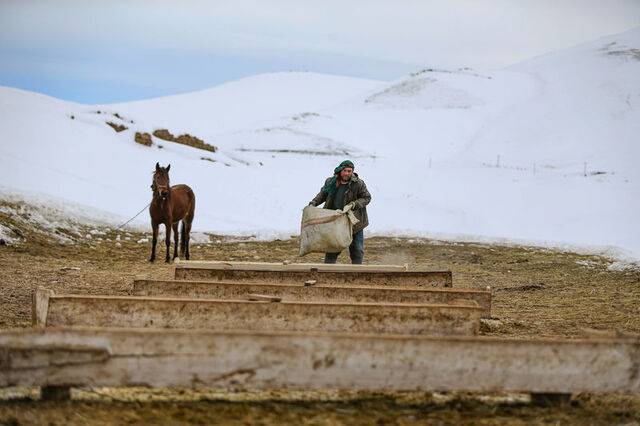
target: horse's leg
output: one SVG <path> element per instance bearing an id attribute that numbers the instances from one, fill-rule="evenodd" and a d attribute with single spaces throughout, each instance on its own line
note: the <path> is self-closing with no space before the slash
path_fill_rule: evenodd
<path id="1" fill-rule="evenodd" d="M 159 223 L 152 221 L 152 248 L 151 255 L 149 259 L 150 263 L 151 262 L 155 261 L 156 255 L 156 248 L 158 233 Z"/>
<path id="2" fill-rule="evenodd" d="M 185 259 L 189 261 L 190 255 L 189 248 L 190 234 L 191 226 L 191 222 L 190 220 L 188 221 L 184 221 L 183 224 L 183 230 L 185 250 Z"/>
<path id="3" fill-rule="evenodd" d="M 171 235 L 171 231 L 172 227 L 171 223 L 171 219 L 167 219 L 166 223 L 165 221 L 166 235 L 165 239 L 166 251 L 165 262 L 170 264 L 170 253 Z"/>
<path id="4" fill-rule="evenodd" d="M 181 254 L 184 259 L 186 255 L 185 240 L 186 235 L 185 230 L 185 217 L 181 222 L 181 226 L 180 245 L 180 254 Z"/>
<path id="5" fill-rule="evenodd" d="M 179 223 L 177 222 L 172 225 L 174 236 L 174 246 L 173 259 L 177 258 L 178 256 L 178 241 L 179 237 L 178 228 Z"/>
<path id="6" fill-rule="evenodd" d="M 195 209 L 195 196 L 191 190 L 190 191 L 191 201 L 188 212 L 185 216 L 183 220 L 183 234 L 185 250 L 185 259 L 189 261 L 190 255 L 189 247 L 190 239 L 190 234 L 192 223 L 194 219 Z"/>

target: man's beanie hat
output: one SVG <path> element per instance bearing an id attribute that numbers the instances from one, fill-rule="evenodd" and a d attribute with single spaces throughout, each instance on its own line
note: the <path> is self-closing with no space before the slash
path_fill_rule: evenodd
<path id="1" fill-rule="evenodd" d="M 349 160 L 345 160 L 339 164 L 334 170 L 334 174 L 338 174 L 339 173 L 344 169 L 348 167 L 353 169 L 355 168 L 353 162 Z"/>
<path id="2" fill-rule="evenodd" d="M 345 160 L 338 166 L 334 169 L 334 176 L 325 183 L 323 189 L 329 197 L 336 192 L 337 188 L 337 175 L 344 169 L 348 167 L 354 169 L 354 163 L 349 160 Z"/>

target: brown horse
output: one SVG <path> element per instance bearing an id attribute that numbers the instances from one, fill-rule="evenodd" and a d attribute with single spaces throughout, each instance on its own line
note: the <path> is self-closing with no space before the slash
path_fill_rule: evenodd
<path id="1" fill-rule="evenodd" d="M 195 195 L 189 186 L 180 184 L 170 187 L 169 175 L 170 165 L 163 169 L 157 162 L 151 187 L 153 191 L 153 197 L 149 209 L 153 234 L 151 257 L 148 261 L 153 262 L 156 256 L 156 247 L 159 225 L 164 223 L 166 231 L 166 255 L 165 262 L 170 263 L 171 228 L 174 232 L 174 247 L 173 260 L 178 256 L 178 223 L 182 219 L 182 225 L 180 243 L 180 253 L 189 261 L 189 245 L 191 225 L 194 218 L 195 204 Z"/>

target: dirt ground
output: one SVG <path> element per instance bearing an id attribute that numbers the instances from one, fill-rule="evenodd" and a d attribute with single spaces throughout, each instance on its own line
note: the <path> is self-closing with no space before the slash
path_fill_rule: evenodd
<path id="1" fill-rule="evenodd" d="M 561 407 L 534 407 L 526 403 L 505 404 L 489 403 L 475 399 L 460 397 L 444 403 L 433 401 L 427 394 L 421 399 L 407 401 L 387 395 L 370 396 L 366 395 L 354 400 L 340 401 L 287 401 L 275 400 L 243 402 L 219 400 L 188 402 L 99 402 L 74 401 L 61 403 L 21 401 L 0 403 L 0 425 L 24 425 L 38 424 L 55 426 L 72 425 L 123 425 L 127 424 L 168 425 L 194 424 L 201 425 L 278 425 L 283 424 L 306 425 L 408 425 L 412 424 L 445 425 L 637 425 L 640 418 L 637 413 L 640 408 L 638 402 L 628 397 L 604 397 L 596 398 L 586 395 L 575 398 L 571 403 Z"/>
<path id="2" fill-rule="evenodd" d="M 492 320 L 483 326 L 482 334 L 507 337 L 539 337 L 561 336 L 572 338 L 600 334 L 640 334 L 640 271 L 610 269 L 612 261 L 602 257 L 532 248 L 401 238 L 375 237 L 366 239 L 366 264 L 403 264 L 452 269 L 455 287 L 482 288 L 491 287 L 493 291 Z M 396 394 L 363 395 L 327 401 L 322 398 L 296 399 L 276 397 L 235 399 L 224 396 L 205 401 L 121 401 L 112 397 L 79 400 L 66 403 L 46 403 L 25 399 L 0 402 L 0 424 L 281 424 L 411 424 L 640 424 L 640 397 L 620 395 L 576 395 L 570 404 L 552 408 L 536 407 L 525 402 L 493 403 L 482 402 L 484 396 L 449 395 L 444 402 L 427 393 L 407 399 Z M 0 294 L 0 328 L 29 327 L 31 322 L 30 295 L 40 285 L 61 293 L 106 294 L 128 294 L 136 275 L 144 274 L 156 278 L 171 278 L 173 267 L 162 262 L 148 263 L 149 243 L 137 243 L 147 235 L 110 231 L 97 239 L 62 245 L 38 233 L 24 235 L 26 242 L 13 246 L 0 245 L 0 263 L 3 273 Z M 211 244 L 192 244 L 192 259 L 255 261 L 297 261 L 297 239 L 264 242 L 213 235 Z M 321 255 L 308 255 L 304 262 L 320 262 Z M 0 219 L 11 225 L 11 219 L 0 214 Z M 160 247 L 159 259 L 163 259 L 164 247 Z M 343 254 L 339 260 L 345 262 L 349 258 Z"/>

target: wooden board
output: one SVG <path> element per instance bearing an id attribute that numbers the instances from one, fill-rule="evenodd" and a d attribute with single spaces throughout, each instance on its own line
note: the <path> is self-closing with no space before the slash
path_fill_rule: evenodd
<path id="1" fill-rule="evenodd" d="M 36 296 L 34 310 L 47 313 L 37 317 L 37 326 L 54 327 L 77 326 L 110 327 L 138 327 L 229 330 L 280 331 L 313 331 L 373 333 L 458 335 L 474 335 L 478 333 L 482 309 L 474 302 L 463 301 L 449 305 L 421 304 L 357 304 L 333 303 L 240 301 L 204 299 L 103 296 L 58 295 L 40 288 L 37 293 L 46 294 L 47 298 Z M 42 307 L 46 300 L 48 308 Z"/>
<path id="2" fill-rule="evenodd" d="M 248 282 L 282 283 L 301 284 L 309 280 L 314 280 L 319 284 L 334 285 L 338 284 L 349 285 L 381 285 L 411 287 L 452 287 L 452 276 L 451 271 L 436 271 L 416 268 L 407 270 L 403 267 L 390 266 L 362 265 L 287 264 L 210 262 L 181 261 L 175 264 L 175 278 L 186 280 L 204 280 Z"/>
<path id="3" fill-rule="evenodd" d="M 227 389 L 308 389 L 393 390 L 564 393 L 592 392 L 596 393 L 613 392 L 640 393 L 640 341 L 631 339 L 569 340 L 525 340 L 473 337 L 380 336 L 372 335 L 187 331 L 150 329 L 140 330 L 122 329 L 26 330 L 0 331 L 0 386 L 104 386 L 205 387 Z"/>
<path id="4" fill-rule="evenodd" d="M 265 262 L 214 261 L 188 261 L 177 259 L 173 262 L 177 266 L 195 269 L 242 270 L 257 271 L 270 271 L 274 272 L 285 271 L 303 271 L 348 272 L 352 271 L 369 272 L 401 272 L 409 270 L 407 265 L 364 265 L 342 264 L 306 263 L 291 263 L 285 262 L 281 263 Z"/>
<path id="5" fill-rule="evenodd" d="M 375 287 L 335 285 L 315 285 L 248 283 L 173 280 L 155 280 L 139 278 L 133 282 L 133 294 L 139 296 L 182 297 L 244 300 L 251 294 L 259 294 L 279 297 L 284 301 L 307 302 L 375 303 L 392 303 L 449 304 L 457 300 L 472 300 L 478 303 L 483 310 L 483 317 L 491 317 L 491 292 L 487 290 L 431 288 L 407 288 L 380 286 Z"/>

